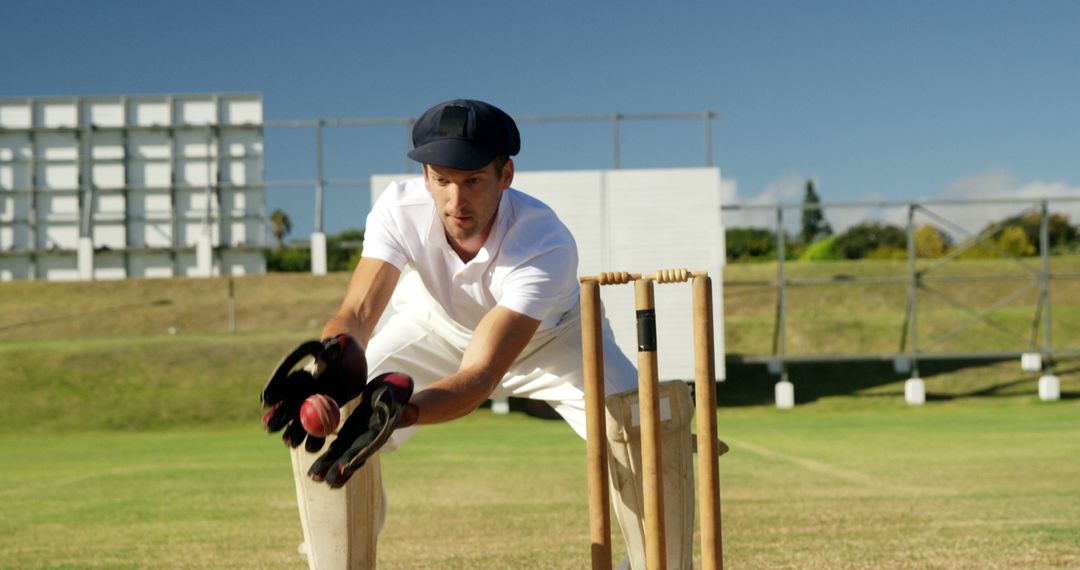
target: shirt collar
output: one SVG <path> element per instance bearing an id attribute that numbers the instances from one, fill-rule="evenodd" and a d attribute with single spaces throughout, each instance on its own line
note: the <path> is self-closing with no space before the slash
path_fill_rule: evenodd
<path id="1" fill-rule="evenodd" d="M 484 243 L 477 255 L 470 263 L 484 263 L 490 260 L 499 247 L 506 232 L 509 221 L 511 217 L 508 211 L 510 207 L 509 202 L 509 189 L 502 192 L 492 228 L 491 232 Z"/>
<path id="2" fill-rule="evenodd" d="M 491 259 L 492 253 L 497 250 L 507 230 L 507 226 L 511 217 L 508 211 L 510 209 L 509 196 L 510 188 L 502 192 L 491 232 L 475 257 L 466 264 L 479 263 L 484 263 Z M 449 254 L 455 259 L 461 261 L 449 243 L 442 221 L 439 216 L 438 211 L 432 201 L 432 219 L 429 234 L 429 245 L 440 248 Z"/>

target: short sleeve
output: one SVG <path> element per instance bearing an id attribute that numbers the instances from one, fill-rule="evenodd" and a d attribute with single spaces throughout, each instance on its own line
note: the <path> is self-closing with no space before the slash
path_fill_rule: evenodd
<path id="1" fill-rule="evenodd" d="M 578 260 L 576 248 L 561 245 L 544 251 L 520 263 L 509 272 L 503 281 L 502 292 L 498 305 L 541 321 L 563 312 L 576 301 L 577 291 L 576 277 Z"/>
<path id="2" fill-rule="evenodd" d="M 396 198 L 400 193 L 400 185 L 396 182 L 391 184 L 381 195 L 367 217 L 361 257 L 383 260 L 401 269 L 408 263 L 409 258 L 404 238 L 401 231 L 401 226 L 395 215 Z"/>

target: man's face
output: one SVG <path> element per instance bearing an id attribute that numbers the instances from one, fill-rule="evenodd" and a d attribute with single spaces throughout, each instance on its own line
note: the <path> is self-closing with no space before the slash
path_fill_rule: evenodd
<path id="1" fill-rule="evenodd" d="M 509 160 L 503 168 L 502 176 L 498 175 L 492 162 L 479 170 L 471 171 L 424 165 L 424 175 L 426 187 L 432 195 L 439 215 L 448 236 L 461 245 L 471 241 L 478 241 L 477 248 L 483 243 L 491 229 L 503 191 L 510 187 L 513 176 L 513 163 Z"/>

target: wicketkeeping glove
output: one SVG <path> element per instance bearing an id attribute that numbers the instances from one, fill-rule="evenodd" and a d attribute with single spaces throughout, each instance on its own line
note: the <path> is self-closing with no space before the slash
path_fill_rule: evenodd
<path id="1" fill-rule="evenodd" d="M 337 439 L 331 443 L 327 451 L 313 463 L 308 473 L 315 481 L 324 481 L 332 488 L 343 487 L 353 473 L 362 467 L 367 460 L 385 444 L 394 430 L 412 423 L 415 419 L 415 405 L 408 404 L 413 392 L 413 381 L 409 376 L 399 373 L 385 373 L 371 380 L 365 388 L 360 402 L 339 430 Z"/>
<path id="2" fill-rule="evenodd" d="M 361 393 L 365 385 L 367 373 L 366 358 L 358 343 L 349 336 L 343 334 L 320 342 L 313 340 L 304 342 L 285 357 L 277 367 L 261 393 L 261 404 L 269 410 L 263 416 L 263 425 L 270 434 L 283 429 L 283 441 L 295 449 L 306 439 L 305 448 L 310 452 L 320 451 L 326 440 L 308 435 L 301 424 L 299 417 L 300 408 L 306 398 L 314 394 L 324 394 L 332 398 L 340 407 Z"/>

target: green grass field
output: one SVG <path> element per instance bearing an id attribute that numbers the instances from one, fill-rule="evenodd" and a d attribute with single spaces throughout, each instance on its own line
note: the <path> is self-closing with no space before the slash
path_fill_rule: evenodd
<path id="1" fill-rule="evenodd" d="M 865 409 L 848 402 L 827 400 L 783 412 L 764 407 L 720 410 L 721 436 L 733 449 L 721 459 L 725 557 L 728 568 L 1064 568 L 1080 566 L 1080 401 L 1049 404 L 1021 396 L 905 407 L 902 402 Z M 0 440 L 7 461 L 0 465 L 0 493 L 6 512 L 0 523 L 0 559 L 11 568 L 304 568 L 294 549 L 301 540 L 287 455 L 277 440 L 247 425 L 130 433 L 110 432 L 5 435 Z M 380 568 L 585 568 L 589 563 L 583 444 L 562 423 L 519 415 L 497 416 L 484 409 L 460 421 L 423 430 L 409 445 L 383 460 L 392 510 L 379 547 Z"/>
<path id="2" fill-rule="evenodd" d="M 314 336 L 345 290 L 346 274 L 321 278 L 298 274 L 236 278 L 238 333 L 227 334 L 227 279 L 0 284 L 0 505 L 0 568 L 304 568 L 295 549 L 301 538 L 287 453 L 276 438 L 260 432 L 257 393 L 279 357 L 299 341 Z M 926 406 L 910 407 L 903 403 L 903 379 L 886 361 L 795 365 L 790 371 L 800 406 L 783 412 L 771 406 L 774 378 L 761 366 L 729 364 L 727 381 L 719 386 L 721 436 L 733 450 L 720 461 L 727 568 L 1080 568 L 1080 359 L 1058 359 L 1063 401 L 1045 404 L 1036 398 L 1036 375 L 1021 372 L 1017 361 L 927 362 L 921 369 L 929 395 Z M 586 568 L 589 562 L 583 445 L 562 422 L 481 410 L 459 421 L 426 429 L 382 462 L 392 510 L 380 543 L 380 568 Z M 792 328 L 792 346 L 828 353 L 850 352 L 849 347 L 893 350 L 899 326 L 891 293 L 884 288 L 842 289 L 830 286 L 814 296 L 800 290 L 792 311 L 806 329 Z M 731 287 L 726 298 L 728 352 L 759 353 L 770 337 L 771 297 L 746 296 L 751 289 Z M 1060 346 L 1080 345 L 1072 320 L 1080 297 L 1070 281 L 1055 286 L 1055 341 Z M 887 262 L 876 264 L 792 264 L 809 277 L 891 270 Z M 727 278 L 754 279 L 770 270 L 764 264 L 729 267 Z M 1018 301 L 1001 317 L 1023 329 L 1033 310 Z M 926 322 L 956 318 L 927 308 Z M 974 272 L 999 269 L 983 263 L 967 265 Z M 867 319 L 853 322 L 852 301 Z M 988 298 L 1007 290 L 982 291 Z"/>

